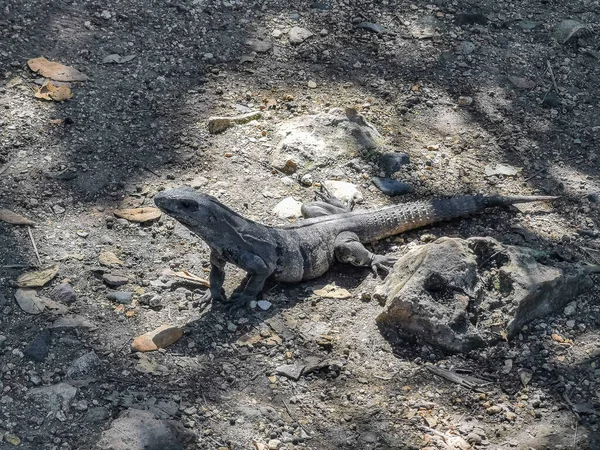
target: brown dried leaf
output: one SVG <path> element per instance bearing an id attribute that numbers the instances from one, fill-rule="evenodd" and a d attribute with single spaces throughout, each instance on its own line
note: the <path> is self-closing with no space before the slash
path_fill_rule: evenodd
<path id="1" fill-rule="evenodd" d="M 53 82 L 48 82 L 41 87 L 36 90 L 34 94 L 36 98 L 44 99 L 44 100 L 61 102 L 72 98 L 73 94 L 71 90 L 68 86 L 55 86 Z"/>
<path id="2" fill-rule="evenodd" d="M 561 343 L 565 342 L 565 339 L 561 336 L 558 334 L 555 333 L 551 335 L 552 340 L 553 340 L 557 342 Z"/>
<path id="3" fill-rule="evenodd" d="M 0 221 L 15 225 L 35 225 L 35 222 L 11 211 L 7 209 L 0 209 Z"/>
<path id="4" fill-rule="evenodd" d="M 318 296 L 323 298 L 342 299 L 346 299 L 352 297 L 349 291 L 343 288 L 339 288 L 333 284 L 329 284 L 322 288 L 314 291 L 314 294 Z"/>
<path id="5" fill-rule="evenodd" d="M 30 59 L 27 63 L 30 69 L 42 76 L 48 78 L 58 81 L 86 81 L 89 79 L 87 75 L 71 67 L 58 63 L 50 61 L 43 57 Z"/>
<path id="6" fill-rule="evenodd" d="M 144 208 L 135 208 L 131 209 L 115 210 L 114 215 L 132 222 L 137 222 L 141 223 L 156 220 L 161 217 L 161 211 L 157 208 L 149 207 Z"/>
<path id="7" fill-rule="evenodd" d="M 39 287 L 43 286 L 51 280 L 58 274 L 59 268 L 59 264 L 55 264 L 47 268 L 39 271 L 25 273 L 18 277 L 17 282 L 18 286 L 23 288 L 34 287 Z"/>

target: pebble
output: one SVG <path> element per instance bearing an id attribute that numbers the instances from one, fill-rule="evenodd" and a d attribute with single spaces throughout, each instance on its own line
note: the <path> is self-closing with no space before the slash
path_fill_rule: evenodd
<path id="1" fill-rule="evenodd" d="M 89 351 L 91 352 L 86 353 L 80 357 L 74 360 L 70 367 L 67 370 L 67 374 L 69 377 L 74 379 L 83 377 L 94 372 L 101 364 L 101 360 L 94 351 Z"/>
<path id="2" fill-rule="evenodd" d="M 370 22 L 361 22 L 356 25 L 357 28 L 360 28 L 374 33 L 379 34 L 383 33 L 385 31 L 383 27 L 380 25 L 376 23 Z"/>
<path id="3" fill-rule="evenodd" d="M 128 291 L 122 292 L 118 291 L 120 292 L 111 292 L 107 294 L 107 299 L 122 304 L 130 304 L 134 293 Z"/>
<path id="4" fill-rule="evenodd" d="M 355 203 L 362 203 L 363 199 L 363 196 L 357 186 L 351 183 L 342 181 L 332 180 L 326 180 L 324 183 L 325 186 L 330 193 L 344 203 L 352 201 Z"/>
<path id="5" fill-rule="evenodd" d="M 48 329 L 44 329 L 35 337 L 23 351 L 24 355 L 30 359 L 36 362 L 43 362 L 46 358 L 48 354 L 50 345 L 51 337 L 50 331 Z"/>
<path id="6" fill-rule="evenodd" d="M 64 208 L 59 205 L 54 205 L 53 208 L 54 213 L 58 215 L 63 214 L 66 212 L 65 208 Z"/>
<path id="7" fill-rule="evenodd" d="M 379 161 L 379 165 L 386 175 L 389 176 L 400 170 L 403 166 L 409 164 L 410 158 L 408 154 L 397 152 L 392 153 L 385 153 L 380 156 Z"/>
<path id="8" fill-rule="evenodd" d="M 312 186 L 313 184 L 313 179 L 311 174 L 306 174 L 301 177 L 301 183 L 306 186 Z"/>
<path id="9" fill-rule="evenodd" d="M 272 303 L 266 300 L 260 300 L 257 302 L 257 306 L 262 310 L 265 311 L 271 308 L 272 304 Z"/>
<path id="10" fill-rule="evenodd" d="M 468 96 L 462 96 L 458 97 L 458 105 L 461 106 L 470 106 L 473 102 L 473 98 Z"/>
<path id="11" fill-rule="evenodd" d="M 50 290 L 49 296 L 52 300 L 63 303 L 68 304 L 74 303 L 76 300 L 76 295 L 72 287 L 67 283 L 62 283 L 53 288 L 51 292 Z"/>
<path id="12" fill-rule="evenodd" d="M 561 104 L 561 100 L 558 94 L 553 91 L 550 91 L 547 96 L 546 94 L 544 101 L 543 99 L 543 105 L 550 108 L 556 108 L 560 106 Z"/>
<path id="13" fill-rule="evenodd" d="M 291 44 L 297 45 L 303 42 L 314 34 L 309 30 L 305 28 L 299 27 L 293 27 L 289 30 L 288 37 Z"/>
<path id="14" fill-rule="evenodd" d="M 278 450 L 281 448 L 282 444 L 282 443 L 280 440 L 276 439 L 271 439 L 268 443 L 268 449 L 271 450 Z"/>
<path id="15" fill-rule="evenodd" d="M 489 407 L 485 410 L 488 415 L 492 415 L 500 413 L 502 410 L 502 408 L 501 407 L 497 405 L 494 405 Z"/>
<path id="16" fill-rule="evenodd" d="M 106 284 L 117 287 L 120 286 L 127 284 L 129 280 L 126 276 L 107 273 L 103 275 L 103 279 Z"/>
<path id="17" fill-rule="evenodd" d="M 19 446 L 21 442 L 21 439 L 17 436 L 13 434 L 7 434 L 9 433 L 3 435 L 3 437 L 6 442 L 14 446 Z"/>
<path id="18" fill-rule="evenodd" d="M 160 348 L 164 348 L 178 341 L 183 335 L 183 330 L 177 326 L 165 324 L 152 331 L 146 333 L 142 335 L 135 337 L 131 347 L 133 351 L 145 352 L 158 350 Z"/>
<path id="19" fill-rule="evenodd" d="M 250 39 L 246 41 L 246 45 L 247 45 L 254 51 L 258 53 L 265 53 L 272 49 L 272 44 L 270 41 L 258 39 Z"/>
<path id="20" fill-rule="evenodd" d="M 276 29 L 272 31 L 271 36 L 275 38 L 278 38 L 282 36 L 283 32 L 280 30 L 278 29 Z"/>
<path id="21" fill-rule="evenodd" d="M 571 302 L 567 304 L 564 309 L 563 312 L 565 315 L 566 316 L 571 316 L 575 314 L 577 307 L 577 302 Z"/>
<path id="22" fill-rule="evenodd" d="M 596 192 L 592 192 L 587 195 L 587 199 L 591 202 L 596 204 L 600 203 L 600 193 Z"/>
<path id="23" fill-rule="evenodd" d="M 317 87 L 317 83 L 315 81 L 311 80 L 309 80 L 307 84 L 309 88 L 313 89 Z"/>
<path id="24" fill-rule="evenodd" d="M 298 218 L 302 216 L 301 208 L 303 204 L 292 197 L 287 197 L 282 200 L 274 207 L 272 212 L 281 219 L 291 219 Z"/>
<path id="25" fill-rule="evenodd" d="M 410 184 L 398 181 L 394 179 L 389 178 L 385 178 L 373 177 L 372 180 L 373 184 L 381 191 L 385 194 L 391 196 L 403 195 L 412 192 L 413 188 Z"/>

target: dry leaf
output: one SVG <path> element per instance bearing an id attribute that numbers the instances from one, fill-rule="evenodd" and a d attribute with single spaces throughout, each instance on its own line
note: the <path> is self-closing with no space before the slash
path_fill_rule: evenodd
<path id="1" fill-rule="evenodd" d="M 137 56 L 135 55 L 120 56 L 119 54 L 111 54 L 103 58 L 102 63 L 105 64 L 111 63 L 122 64 L 128 62 L 132 60 Z"/>
<path id="2" fill-rule="evenodd" d="M 34 94 L 36 98 L 44 99 L 44 100 L 61 102 L 72 98 L 73 94 L 70 88 L 66 86 L 55 86 L 52 82 L 48 82 L 41 87 L 36 90 Z"/>
<path id="3" fill-rule="evenodd" d="M 35 225 L 35 222 L 11 211 L 6 209 L 0 209 L 0 220 L 7 223 L 17 225 Z"/>
<path id="4" fill-rule="evenodd" d="M 564 338 L 558 334 L 555 333 L 551 335 L 551 338 L 555 341 L 561 343 L 565 342 Z"/>
<path id="5" fill-rule="evenodd" d="M 62 64 L 50 61 L 43 57 L 30 59 L 27 63 L 30 69 L 35 72 L 44 77 L 59 81 L 88 81 L 88 76 L 73 68 Z"/>
<path id="6" fill-rule="evenodd" d="M 132 222 L 137 222 L 141 223 L 156 220 L 161 217 L 161 211 L 157 208 L 149 207 L 144 208 L 138 208 L 118 210 L 114 210 L 114 215 Z"/>
<path id="7" fill-rule="evenodd" d="M 129 318 L 134 317 L 135 313 L 135 310 L 129 310 L 125 312 L 125 316 Z"/>
<path id="8" fill-rule="evenodd" d="M 99 262 L 103 265 L 107 266 L 116 265 L 122 265 L 123 263 L 113 252 L 107 251 L 100 253 L 99 257 Z"/>
<path id="9" fill-rule="evenodd" d="M 169 273 L 170 275 L 190 281 L 202 284 L 208 287 L 210 287 L 209 281 L 205 279 L 201 278 L 186 271 L 182 271 L 178 272 L 175 272 Z"/>
<path id="10" fill-rule="evenodd" d="M 49 123 L 56 125 L 61 125 L 65 123 L 64 119 L 53 119 L 49 121 L 51 122 Z"/>
<path id="11" fill-rule="evenodd" d="M 18 286 L 23 288 L 30 287 L 39 287 L 43 286 L 51 280 L 58 274 L 59 268 L 59 264 L 55 264 L 43 270 L 22 274 L 17 280 Z"/>

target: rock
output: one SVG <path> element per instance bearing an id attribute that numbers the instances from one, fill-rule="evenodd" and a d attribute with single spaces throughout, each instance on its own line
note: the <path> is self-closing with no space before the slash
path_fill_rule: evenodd
<path id="1" fill-rule="evenodd" d="M 103 275 L 103 280 L 107 285 L 115 287 L 121 286 L 127 284 L 129 281 L 128 277 L 121 275 L 106 273 L 104 274 Z"/>
<path id="2" fill-rule="evenodd" d="M 160 348 L 164 348 L 178 341 L 183 335 L 183 331 L 181 328 L 171 325 L 167 325 L 165 324 L 152 331 L 136 337 L 133 342 L 132 346 L 132 351 L 146 352 L 158 350 Z"/>
<path id="3" fill-rule="evenodd" d="M 120 414 L 119 418 L 113 421 L 109 429 L 103 432 L 96 447 L 103 450 L 184 450 L 191 447 L 192 435 L 176 422 L 158 419 L 152 412 L 135 409 L 127 409 Z"/>
<path id="4" fill-rule="evenodd" d="M 370 22 L 361 22 L 356 25 L 357 29 L 358 28 L 378 34 L 384 33 L 385 29 L 380 25 L 376 23 Z"/>
<path id="5" fill-rule="evenodd" d="M 271 439 L 268 443 L 267 445 L 269 450 L 279 450 L 283 444 L 282 443 L 280 440 L 276 439 Z"/>
<path id="6" fill-rule="evenodd" d="M 414 191 L 411 185 L 407 183 L 401 182 L 397 180 L 389 178 L 384 178 L 374 177 L 371 182 L 381 191 L 385 194 L 390 196 L 394 196 L 403 195 Z"/>
<path id="7" fill-rule="evenodd" d="M 100 365 L 101 361 L 94 351 L 91 351 L 76 359 L 67 370 L 67 374 L 69 377 L 74 379 L 81 378 L 87 375 L 93 374 Z"/>
<path id="8" fill-rule="evenodd" d="M 49 350 L 51 338 L 50 329 L 44 329 L 34 338 L 24 350 L 23 353 L 30 359 L 37 362 L 43 362 L 47 356 Z"/>
<path id="9" fill-rule="evenodd" d="M 527 78 L 514 76 L 509 76 L 508 79 L 514 86 L 520 89 L 528 89 L 526 90 L 532 89 L 536 87 L 536 82 L 531 80 Z"/>
<path id="10" fill-rule="evenodd" d="M 274 214 L 281 219 L 293 219 L 298 218 L 302 216 L 301 208 L 303 204 L 292 197 L 287 197 L 279 202 L 274 208 L 273 211 Z"/>
<path id="11" fill-rule="evenodd" d="M 467 41 L 462 41 L 455 49 L 456 53 L 464 55 L 469 55 L 474 52 L 475 48 L 476 50 L 476 46 L 474 43 Z"/>
<path id="12" fill-rule="evenodd" d="M 122 291 L 118 291 L 116 292 L 111 292 L 107 294 L 107 299 L 122 304 L 130 304 L 134 293 L 132 292 L 127 291 L 123 292 Z"/>
<path id="13" fill-rule="evenodd" d="M 545 97 L 543 100 L 543 106 L 550 108 L 556 108 L 562 105 L 562 101 L 560 97 L 556 92 L 552 91 L 550 91 Z"/>
<path id="14" fill-rule="evenodd" d="M 572 301 L 565 306 L 563 312 L 565 315 L 566 316 L 571 316 L 575 314 L 576 312 L 577 307 L 577 303 L 576 301 Z"/>
<path id="15" fill-rule="evenodd" d="M 283 365 L 279 366 L 274 370 L 277 375 L 281 375 L 293 380 L 297 381 L 301 376 L 305 366 L 300 364 L 291 364 L 287 365 Z"/>
<path id="16" fill-rule="evenodd" d="M 455 23 L 460 26 L 465 25 L 474 25 L 472 24 L 487 25 L 489 20 L 486 16 L 480 13 L 457 13 L 455 16 Z"/>
<path id="17" fill-rule="evenodd" d="M 244 124 L 249 122 L 253 120 L 257 120 L 262 117 L 262 113 L 259 111 L 255 111 L 235 116 L 227 117 L 210 117 L 207 123 L 209 132 L 212 134 L 217 134 L 223 132 L 234 124 Z"/>
<path id="18" fill-rule="evenodd" d="M 290 43 L 295 45 L 299 44 L 303 42 L 314 34 L 306 28 L 297 27 L 293 27 L 289 30 L 288 37 Z"/>
<path id="19" fill-rule="evenodd" d="M 195 189 L 199 189 L 208 185 L 209 183 L 209 179 L 203 176 L 199 176 L 197 177 L 196 177 L 189 183 L 190 187 L 191 187 Z"/>
<path id="20" fill-rule="evenodd" d="M 378 148 L 383 141 L 379 132 L 352 108 L 343 109 L 335 108 L 327 112 L 314 115 L 305 115 L 292 118 L 280 123 L 275 133 L 277 144 L 271 155 L 271 166 L 287 174 L 291 174 L 300 169 L 311 167 L 329 167 L 337 165 L 344 159 L 367 153 Z"/>
<path id="21" fill-rule="evenodd" d="M 47 409 L 53 413 L 57 413 L 61 411 L 68 412 L 72 401 L 75 397 L 77 393 L 77 388 L 67 383 L 60 383 L 58 384 L 31 389 L 27 395 L 41 404 Z"/>
<path id="22" fill-rule="evenodd" d="M 97 327 L 90 321 L 84 317 L 80 315 L 73 315 L 61 317 L 55 321 L 53 323 L 49 328 L 54 329 L 77 328 L 96 329 Z"/>
<path id="23" fill-rule="evenodd" d="M 352 296 L 349 291 L 343 288 L 338 287 L 334 284 L 328 284 L 322 288 L 314 290 L 314 294 L 318 296 L 323 298 L 340 299 L 346 299 Z"/>
<path id="24" fill-rule="evenodd" d="M 2 309 L 7 305 L 8 301 L 8 300 L 4 294 L 5 293 L 0 292 L 0 309 Z"/>
<path id="25" fill-rule="evenodd" d="M 489 165 L 485 167 L 484 171 L 486 177 L 493 176 L 501 175 L 506 176 L 515 176 L 523 170 L 522 168 L 516 167 L 506 164 L 497 164 L 493 166 Z"/>
<path id="26" fill-rule="evenodd" d="M 502 412 L 502 408 L 501 407 L 497 405 L 494 405 L 489 407 L 485 410 L 488 415 L 494 415 L 499 413 Z"/>
<path id="27" fill-rule="evenodd" d="M 380 327 L 404 337 L 415 339 L 452 352 L 468 351 L 477 347 L 496 343 L 502 335 L 510 339 L 518 333 L 523 325 L 564 307 L 567 301 L 590 288 L 592 281 L 587 268 L 566 262 L 548 261 L 546 265 L 539 262 L 546 255 L 528 248 L 502 245 L 491 238 L 471 238 L 466 240 L 442 238 L 433 243 L 415 248 L 398 261 L 384 283 L 376 291 L 375 298 L 386 303 L 385 310 L 376 318 Z M 482 290 L 476 286 L 489 286 Z M 490 272 L 489 267 L 498 267 Z"/>
<path id="28" fill-rule="evenodd" d="M 271 308 L 272 304 L 271 302 L 264 300 L 259 300 L 258 302 L 257 300 L 257 305 L 261 310 L 265 311 Z"/>
<path id="29" fill-rule="evenodd" d="M 397 152 L 399 153 L 386 153 L 382 154 L 379 158 L 379 165 L 380 167 L 388 177 L 397 172 L 405 165 L 410 164 L 410 158 L 408 154 Z"/>
<path id="30" fill-rule="evenodd" d="M 313 184 L 313 179 L 311 174 L 306 174 L 302 176 L 300 180 L 301 184 L 305 186 L 312 186 Z"/>
<path id="31" fill-rule="evenodd" d="M 363 203 L 363 196 L 358 187 L 351 183 L 342 181 L 332 180 L 325 180 L 324 185 L 331 194 L 339 199 L 343 203 L 347 204 L 358 203 Z"/>
<path id="32" fill-rule="evenodd" d="M 585 25 L 575 20 L 569 19 L 564 20 L 558 24 L 552 36 L 557 41 L 561 44 L 566 44 L 574 36 L 581 30 L 586 29 Z"/>
<path id="33" fill-rule="evenodd" d="M 272 49 L 272 44 L 271 42 L 267 40 L 255 39 L 250 39 L 246 41 L 246 45 L 247 45 L 254 51 L 258 53 L 265 53 Z"/>
<path id="34" fill-rule="evenodd" d="M 15 298 L 19 306 L 23 311 L 27 313 L 36 315 L 41 313 L 45 308 L 44 302 L 42 298 L 38 296 L 37 291 L 30 289 L 18 289 L 15 293 Z"/>
<path id="35" fill-rule="evenodd" d="M 52 300 L 66 304 L 71 304 L 75 302 L 77 297 L 72 287 L 67 283 L 62 283 L 53 288 L 51 292 L 50 290 L 49 296 Z"/>
<path id="36" fill-rule="evenodd" d="M 473 102 L 473 98 L 468 96 L 459 96 L 457 102 L 459 106 L 470 106 Z"/>
<path id="37" fill-rule="evenodd" d="M 309 80 L 307 84 L 308 87 L 312 89 L 316 88 L 317 87 L 317 83 L 315 81 L 311 80 Z"/>
<path id="38" fill-rule="evenodd" d="M 19 446 L 21 443 L 21 439 L 17 436 L 13 434 L 7 433 L 3 436 L 4 441 L 14 446 Z M 0 433 L 0 438 L 2 438 L 2 436 Z"/>
<path id="39" fill-rule="evenodd" d="M 100 263 L 105 266 L 122 265 L 124 263 L 112 252 L 108 251 L 104 251 L 99 254 L 98 258 Z"/>

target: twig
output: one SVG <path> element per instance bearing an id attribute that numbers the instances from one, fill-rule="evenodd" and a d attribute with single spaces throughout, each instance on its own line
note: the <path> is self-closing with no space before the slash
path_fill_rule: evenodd
<path id="1" fill-rule="evenodd" d="M 575 425 L 575 429 L 573 443 L 573 448 L 576 448 L 577 437 L 578 427 L 578 422 L 576 422 Z"/>
<path id="2" fill-rule="evenodd" d="M 295 421 L 295 417 L 292 414 L 285 400 L 282 399 L 282 401 L 285 407 L 288 414 L 293 421 Z"/>
<path id="3" fill-rule="evenodd" d="M 28 232 L 34 249 L 38 262 L 41 267 L 42 264 L 41 259 L 39 255 L 38 251 L 33 235 L 31 228 L 31 226 L 28 226 Z"/>
<path id="4" fill-rule="evenodd" d="M 145 166 L 142 168 L 147 171 L 160 178 L 161 177 L 160 174 L 157 173 L 151 169 Z"/>
<path id="5" fill-rule="evenodd" d="M 30 264 L 10 264 L 8 265 L 4 265 L 0 266 L 1 268 L 8 269 L 27 268 L 32 267 L 32 265 Z"/>
<path id="6" fill-rule="evenodd" d="M 562 396 L 565 401 L 577 419 L 579 421 L 581 418 L 574 405 L 569 398 L 566 393 L 563 393 Z"/>
<path id="7" fill-rule="evenodd" d="M 225 447 L 221 443 L 209 435 L 207 436 L 206 437 L 214 443 L 220 448 Z"/>
<path id="8" fill-rule="evenodd" d="M 8 162 L 5 166 L 0 169 L 0 175 L 1 175 L 8 169 L 9 165 L 9 164 Z"/>
<path id="9" fill-rule="evenodd" d="M 545 169 L 541 169 L 529 177 L 525 179 L 524 178 L 524 182 L 527 182 L 544 172 L 547 169 L 543 168 Z M 544 101 L 545 99 L 546 97 L 544 97 Z M 545 95 L 547 96 L 547 94 Z"/>
<path id="10" fill-rule="evenodd" d="M 430 372 L 447 380 L 454 383 L 473 390 L 480 393 L 485 392 L 479 389 L 492 383 L 486 381 L 478 379 L 474 377 L 464 377 L 452 372 L 429 364 L 425 366 Z"/>
<path id="11" fill-rule="evenodd" d="M 558 95 L 559 94 L 560 94 L 552 68 L 549 60 L 547 60 L 547 65 L 553 84 L 554 88 Z"/>
<path id="12" fill-rule="evenodd" d="M 395 373 L 388 377 L 385 377 L 372 374 L 371 376 L 377 379 L 379 379 L 385 381 L 390 381 L 400 372 L 395 372 Z"/>

